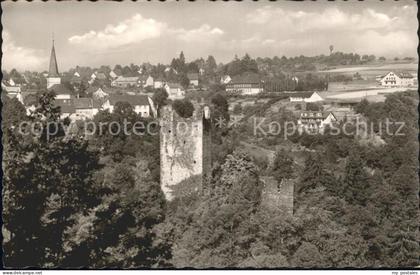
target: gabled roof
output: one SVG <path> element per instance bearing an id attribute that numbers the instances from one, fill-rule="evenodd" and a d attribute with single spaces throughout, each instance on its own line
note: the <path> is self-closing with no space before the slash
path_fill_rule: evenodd
<path id="1" fill-rule="evenodd" d="M 105 73 L 102 72 L 98 72 L 96 75 L 97 78 L 103 80 L 108 78 L 106 76 Z"/>
<path id="2" fill-rule="evenodd" d="M 261 79 L 258 74 L 248 73 L 249 74 L 244 74 L 237 76 L 232 77 L 232 79 L 229 84 L 259 84 L 261 83 Z"/>
<path id="3" fill-rule="evenodd" d="M 90 98 L 77 98 L 73 99 L 73 104 L 75 109 L 85 109 L 100 108 L 101 106 L 101 102 L 97 100 Z"/>
<path id="4" fill-rule="evenodd" d="M 117 76 L 119 77 L 115 80 L 113 81 L 120 82 L 137 82 L 139 78 L 140 77 L 135 76 L 137 77 L 131 77 L 133 76 L 128 77 L 124 76 Z"/>
<path id="5" fill-rule="evenodd" d="M 314 92 L 295 92 L 291 93 L 284 93 L 286 94 L 290 97 L 299 98 L 307 98 L 311 97 Z"/>
<path id="6" fill-rule="evenodd" d="M 187 73 L 187 78 L 190 80 L 198 80 L 199 76 L 199 74 L 197 73 Z"/>
<path id="7" fill-rule="evenodd" d="M 61 114 L 62 113 L 75 113 L 75 109 L 73 104 L 71 100 L 56 99 L 54 102 L 54 105 L 60 107 Z"/>
<path id="8" fill-rule="evenodd" d="M 130 105 L 135 106 L 140 106 L 149 105 L 149 97 L 145 95 L 125 95 L 111 94 L 109 98 L 110 103 L 111 105 L 115 105 L 118 102 L 128 102 Z"/>
<path id="9" fill-rule="evenodd" d="M 413 75 L 409 73 L 405 72 L 400 72 L 396 74 L 401 78 L 413 78 Z"/>
<path id="10" fill-rule="evenodd" d="M 69 88 L 68 89 L 65 85 L 61 84 L 55 84 L 48 89 L 48 90 L 53 91 L 58 95 L 59 94 L 67 94 L 72 95 L 72 93 Z"/>
<path id="11" fill-rule="evenodd" d="M 168 87 L 172 89 L 180 88 L 181 90 L 182 86 L 178 83 L 167 83 L 166 85 L 170 86 Z"/>
<path id="12" fill-rule="evenodd" d="M 145 75 L 142 75 L 137 78 L 142 81 L 146 81 L 147 80 L 149 76 Z"/>
<path id="13" fill-rule="evenodd" d="M 402 78 L 413 78 L 413 75 L 407 72 L 395 72 L 391 71 L 386 74 L 379 77 L 383 78 L 388 75 L 388 74 L 393 73 L 399 77 Z"/>

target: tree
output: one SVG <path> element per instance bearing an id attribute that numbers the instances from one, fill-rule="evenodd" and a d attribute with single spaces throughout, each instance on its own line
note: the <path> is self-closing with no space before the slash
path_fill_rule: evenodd
<path id="1" fill-rule="evenodd" d="M 196 202 L 188 201 L 189 208 L 180 207 L 174 216 L 179 218 L 172 219 L 170 227 L 174 229 L 176 251 L 174 251 L 174 264 L 178 267 L 192 266 L 197 267 L 235 267 L 249 258 L 249 251 L 258 231 L 252 228 L 256 228 L 252 218 L 261 200 L 261 183 L 258 178 L 257 169 L 251 160 L 249 156 L 237 153 L 228 156 L 221 168 L 220 174 L 209 183 L 207 192 Z M 185 221 L 184 216 L 189 220 L 188 224 L 181 226 Z"/>
<path id="2" fill-rule="evenodd" d="M 242 112 L 242 105 L 238 103 L 238 104 L 235 105 L 233 109 L 233 113 L 237 115 L 241 114 Z"/>
<path id="3" fill-rule="evenodd" d="M 229 121 L 229 115 L 228 108 L 229 106 L 227 101 L 225 97 L 220 93 L 216 93 L 216 94 L 212 96 L 211 101 L 212 105 L 213 103 L 214 112 L 212 115 L 213 119 L 223 118 L 225 121 Z"/>
<path id="4" fill-rule="evenodd" d="M 173 107 L 175 111 L 176 111 L 178 115 L 184 118 L 188 118 L 192 116 L 194 111 L 194 107 L 192 103 L 188 100 L 185 99 L 181 100 L 175 100 L 173 103 Z"/>
<path id="5" fill-rule="evenodd" d="M 205 70 L 206 74 L 214 74 L 216 72 L 217 68 L 217 64 L 215 58 L 211 55 L 209 55 L 205 63 Z"/>
<path id="6" fill-rule="evenodd" d="M 312 189 L 319 187 L 324 187 L 333 192 L 340 188 L 335 181 L 328 171 L 326 171 L 324 162 L 322 157 L 318 154 L 313 157 L 311 153 L 305 161 L 305 166 L 302 172 L 301 179 L 298 188 L 299 193 L 304 193 Z"/>
<path id="7" fill-rule="evenodd" d="M 189 85 L 190 81 L 185 73 L 183 73 L 179 75 L 179 79 L 181 86 L 185 89 L 187 89 Z"/>
<path id="8" fill-rule="evenodd" d="M 347 161 L 345 172 L 343 186 L 344 184 L 344 194 L 347 201 L 354 204 L 365 205 L 369 195 L 368 177 L 363 167 L 363 163 L 360 157 L 359 151 L 355 148 L 351 152 Z"/>
<path id="9" fill-rule="evenodd" d="M 26 111 L 25 107 L 24 106 L 17 98 L 13 98 L 11 99 L 6 95 L 2 92 L 2 101 L 3 105 L 2 112 L 2 128 L 4 133 L 7 128 L 16 127 L 22 122 L 26 120 L 27 120 Z"/>
<path id="10" fill-rule="evenodd" d="M 166 90 L 162 88 L 157 88 L 159 89 L 155 89 L 152 98 L 153 102 L 154 102 L 158 109 L 167 104 L 167 102 L 168 94 Z"/>
<path id="11" fill-rule="evenodd" d="M 325 265 L 324 264 L 324 262 L 323 257 L 317 247 L 313 244 L 307 242 L 303 242 L 299 247 L 293 256 L 292 261 L 292 265 L 295 267 L 311 268 L 321 266 Z"/>
<path id="12" fill-rule="evenodd" d="M 275 179 L 277 180 L 278 184 L 280 184 L 285 180 L 289 179 L 294 176 L 293 175 L 294 167 L 293 160 L 292 158 L 288 156 L 287 152 L 283 150 L 281 150 L 277 152 L 276 153 L 273 164 L 273 173 L 272 173 Z"/>
<path id="13" fill-rule="evenodd" d="M 356 113 L 363 114 L 363 115 L 367 114 L 369 107 L 369 101 L 365 98 L 364 98 L 356 105 L 355 109 Z"/>
<path id="14" fill-rule="evenodd" d="M 73 264 L 76 260 L 79 264 L 96 268 L 116 267 L 121 268 L 139 268 L 168 267 L 171 254 L 170 246 L 159 234 L 157 227 L 164 219 L 165 201 L 159 184 L 150 180 L 149 173 L 145 165 L 140 162 L 134 167 L 128 163 L 124 162 L 117 165 L 113 170 L 111 176 L 102 183 L 108 190 L 108 195 L 104 197 L 100 205 L 89 214 L 88 223 L 88 234 L 77 239 L 71 235 L 70 242 L 70 254 L 69 259 Z M 78 257 L 79 254 L 87 254 L 87 257 Z M 133 169 L 137 170 L 136 174 Z"/>
<path id="15" fill-rule="evenodd" d="M 97 204 L 100 193 L 96 185 L 92 184 L 92 176 L 98 167 L 98 158 L 96 152 L 89 150 L 87 142 L 76 139 L 70 139 L 60 135 L 54 135 L 52 139 L 34 137 L 26 146 L 18 135 L 13 135 L 8 141 L 6 156 L 14 156 L 5 160 L 5 190 L 8 199 L 5 204 L 5 227 L 12 232 L 9 241 L 5 246 L 7 253 L 5 261 L 7 265 L 16 267 L 29 266 L 51 267 L 60 266 L 64 260 L 64 249 L 62 245 L 65 229 L 73 224 L 75 215 L 82 213 Z M 53 95 L 47 93 L 42 95 L 35 119 L 45 127 L 46 123 L 59 122 L 57 110 L 52 104 Z"/>
<path id="16" fill-rule="evenodd" d="M 242 73 L 247 72 L 254 73 L 258 73 L 258 67 L 256 61 L 253 59 L 247 54 L 245 54 L 245 55 L 241 60 Z"/>
<path id="17" fill-rule="evenodd" d="M 321 111 L 323 110 L 323 106 L 319 104 L 315 103 L 312 103 L 310 102 L 306 104 L 306 110 L 309 111 Z"/>

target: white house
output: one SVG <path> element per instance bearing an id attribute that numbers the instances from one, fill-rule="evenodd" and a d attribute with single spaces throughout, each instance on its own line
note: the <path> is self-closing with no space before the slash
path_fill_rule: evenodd
<path id="1" fill-rule="evenodd" d="M 56 100 L 59 99 L 59 100 L 64 99 L 69 100 L 73 98 L 73 96 L 71 92 L 67 87 L 62 84 L 55 84 L 49 88 L 47 89 L 54 92 L 56 96 L 55 98 Z"/>
<path id="2" fill-rule="evenodd" d="M 54 102 L 55 107 L 60 107 L 61 117 L 62 119 L 66 117 L 70 117 L 75 114 L 75 110 L 72 99 L 55 99 Z M 74 120 L 73 117 L 72 120 Z"/>
<path id="3" fill-rule="evenodd" d="M 106 100 L 102 106 L 102 110 L 108 110 L 112 113 L 114 110 L 116 103 L 121 102 L 126 102 L 130 104 L 133 108 L 135 113 L 140 114 L 141 117 L 145 117 L 156 116 L 157 114 L 153 101 L 149 96 L 143 95 L 123 95 L 111 94 L 109 98 Z"/>
<path id="4" fill-rule="evenodd" d="M 307 102 L 305 103 L 319 102 L 325 100 L 316 92 L 312 92 L 314 93 L 291 93 L 289 97 L 290 102 Z"/>
<path id="5" fill-rule="evenodd" d="M 116 87 L 125 87 L 123 88 L 130 87 L 139 86 L 139 77 L 128 77 L 120 76 L 111 82 L 111 86 Z"/>
<path id="6" fill-rule="evenodd" d="M 189 80 L 189 84 L 193 86 L 198 86 L 199 84 L 199 77 L 198 73 L 189 73 L 188 72 L 187 77 Z"/>
<path id="7" fill-rule="evenodd" d="M 117 78 L 118 76 L 112 69 L 111 72 L 110 71 L 109 76 L 113 79 Z"/>
<path id="8" fill-rule="evenodd" d="M 335 121 L 336 123 L 337 119 L 332 112 L 310 111 L 305 111 L 300 113 L 300 116 L 297 122 L 298 122 L 298 129 L 301 131 L 312 131 L 310 132 L 318 131 L 322 132 L 325 128 L 327 126 L 332 126 Z"/>
<path id="9" fill-rule="evenodd" d="M 398 73 L 390 72 L 383 76 L 380 80 L 380 85 L 387 87 L 405 87 L 414 86 L 415 82 L 415 79 L 412 74 L 404 72 Z"/>
<path id="10" fill-rule="evenodd" d="M 223 84 L 227 84 L 232 80 L 230 76 L 229 75 L 225 75 L 221 77 L 220 83 Z"/>
<path id="11" fill-rule="evenodd" d="M 165 83 L 165 82 L 162 78 L 158 78 L 156 79 L 155 80 L 153 86 L 155 89 L 162 88 L 164 87 Z"/>
<path id="12" fill-rule="evenodd" d="M 145 77 L 147 76 L 140 76 L 139 79 L 140 83 L 144 88 L 149 87 L 153 87 L 154 85 L 154 81 L 153 77 L 149 75 L 149 76 Z"/>
<path id="13" fill-rule="evenodd" d="M 76 98 L 72 101 L 74 109 L 74 113 L 73 118 L 74 116 L 76 120 L 80 119 L 84 120 L 88 118 L 88 119 L 92 119 L 99 111 L 101 109 L 101 105 L 100 101 L 90 98 Z"/>
<path id="14" fill-rule="evenodd" d="M 167 73 L 173 72 L 174 74 L 178 74 L 178 72 L 174 69 L 172 67 L 169 67 L 165 68 L 164 72 Z"/>
<path id="15" fill-rule="evenodd" d="M 92 93 L 92 97 L 95 99 L 96 99 L 100 100 L 105 98 L 109 96 L 109 93 L 105 92 L 103 88 L 99 87 L 97 90 Z"/>
<path id="16" fill-rule="evenodd" d="M 260 93 L 264 91 L 264 87 L 263 82 L 257 74 L 246 74 L 239 76 L 235 76 L 230 82 L 226 84 L 226 90 L 228 93 L 246 95 L 255 95 Z"/>
<path id="17" fill-rule="evenodd" d="M 185 91 L 183 91 L 182 87 L 180 84 L 176 83 L 166 83 L 164 87 L 168 94 L 168 98 L 171 99 L 175 100 L 176 99 L 183 99 L 185 96 Z"/>
<path id="18" fill-rule="evenodd" d="M 9 84 L 7 81 L 3 80 L 1 83 L 2 90 L 6 91 L 8 97 L 12 98 L 16 98 L 15 97 L 23 104 L 23 97 L 21 91 L 21 87 L 19 86 L 13 86 L 9 85 L 10 81 Z"/>

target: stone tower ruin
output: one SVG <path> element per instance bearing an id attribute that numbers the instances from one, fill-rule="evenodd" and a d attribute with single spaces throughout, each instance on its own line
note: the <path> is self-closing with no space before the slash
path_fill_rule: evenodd
<path id="1" fill-rule="evenodd" d="M 197 181 L 197 185 L 201 187 L 205 178 L 209 175 L 211 168 L 211 131 L 210 110 L 208 106 L 198 104 L 194 104 L 194 111 L 192 116 L 188 118 L 180 117 L 171 105 L 165 106 L 161 109 L 160 116 L 160 175 L 161 187 L 167 199 L 170 200 L 173 198 L 173 187 L 185 180 L 192 177 Z"/>

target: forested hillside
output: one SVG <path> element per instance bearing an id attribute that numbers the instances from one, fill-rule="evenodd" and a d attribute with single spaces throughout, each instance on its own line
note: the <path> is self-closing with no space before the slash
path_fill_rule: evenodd
<path id="1" fill-rule="evenodd" d="M 165 201 L 159 183 L 159 142 L 154 136 L 96 136 L 88 140 L 63 135 L 63 128 L 50 134 L 49 140 L 45 131 L 36 136 L 24 135 L 16 130 L 17 122 L 26 119 L 36 121 L 41 125 L 59 120 L 58 111 L 52 106 L 53 95 L 45 93 L 41 99 L 36 117 L 28 118 L 17 100 L 5 100 L 3 109 L 4 181 L 3 217 L 6 231 L 4 245 L 6 266 L 69 267 L 147 267 L 380 267 L 384 266 L 409 267 L 418 266 L 418 219 L 418 141 L 417 95 L 415 91 L 389 95 L 384 103 L 362 102 L 356 109 L 369 121 L 389 120 L 405 122 L 402 136 L 382 134 L 383 145 L 366 145 L 358 137 L 345 135 L 300 136 L 291 140 L 310 149 L 304 153 L 304 165 L 297 165 L 295 153 L 287 150 L 279 151 L 274 165 L 271 167 L 239 151 L 237 129 L 217 129 L 213 134 L 213 165 L 212 178 L 207 181 L 203 189 L 197 189 L 194 177 L 179 185 L 176 198 L 170 202 Z M 264 187 L 261 176 L 271 176 L 278 181 L 291 180 L 295 182 L 293 217 L 265 206 L 261 193 Z M 120 104 L 112 114 L 101 112 L 95 117 L 95 122 L 126 119 L 139 120 L 129 105 Z M 227 105 L 219 105 L 216 114 L 223 117 L 227 111 Z M 221 103 L 223 97 L 214 101 Z"/>

